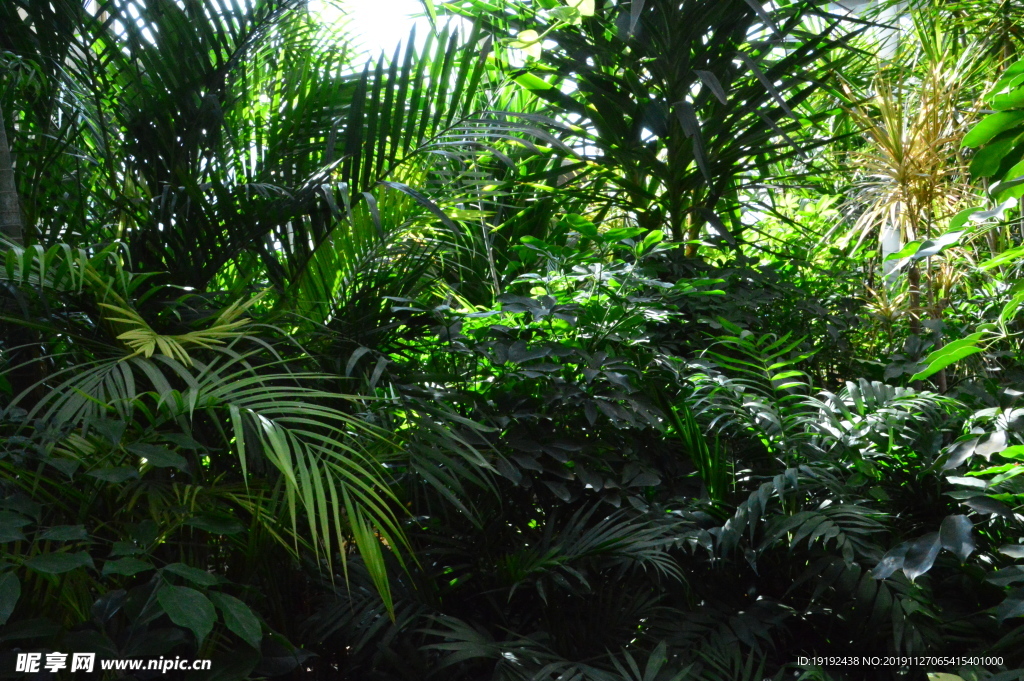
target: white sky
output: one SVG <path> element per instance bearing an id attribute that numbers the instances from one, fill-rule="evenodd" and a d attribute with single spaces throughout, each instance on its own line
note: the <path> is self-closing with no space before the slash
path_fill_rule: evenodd
<path id="1" fill-rule="evenodd" d="M 383 50 L 389 56 L 394 53 L 395 48 L 407 38 L 414 24 L 416 24 L 419 44 L 430 29 L 421 0 L 311 0 L 309 6 L 311 10 L 319 12 L 322 18 L 328 21 L 347 21 L 349 33 L 353 34 L 368 54 L 375 56 Z"/>

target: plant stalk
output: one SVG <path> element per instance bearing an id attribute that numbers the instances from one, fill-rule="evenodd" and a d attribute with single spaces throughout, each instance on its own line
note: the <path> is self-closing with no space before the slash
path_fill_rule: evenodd
<path id="1" fill-rule="evenodd" d="M 0 105 L 0 233 L 6 238 L 19 246 L 23 245 L 23 228 L 13 166 L 2 107 Z"/>

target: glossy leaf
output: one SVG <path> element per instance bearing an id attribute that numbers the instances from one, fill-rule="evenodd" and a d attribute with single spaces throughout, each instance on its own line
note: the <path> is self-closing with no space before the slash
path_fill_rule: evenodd
<path id="1" fill-rule="evenodd" d="M 1009 129 L 1024 123 L 1024 111 L 1007 111 L 990 115 L 981 120 L 963 139 L 962 146 L 967 147 L 978 147 L 988 142 L 997 135 Z"/>
<path id="2" fill-rule="evenodd" d="M 908 578 L 913 581 L 930 570 L 942 546 L 939 533 L 931 533 L 909 543 L 902 569 Z"/>
<path id="3" fill-rule="evenodd" d="M 944 518 L 941 525 L 939 535 L 942 547 L 954 553 L 962 561 L 966 561 L 975 548 L 975 544 L 972 534 L 973 525 L 968 517 L 964 515 L 950 515 Z"/>

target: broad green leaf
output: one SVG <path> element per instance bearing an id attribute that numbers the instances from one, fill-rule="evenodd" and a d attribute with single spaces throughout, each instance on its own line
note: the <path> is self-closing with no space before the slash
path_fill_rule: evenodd
<path id="1" fill-rule="evenodd" d="M 986 577 L 985 581 L 1001 587 L 1009 586 L 1017 583 L 1024 582 L 1024 568 L 1017 565 L 1016 565 L 989 573 Z"/>
<path id="2" fill-rule="evenodd" d="M 125 556 L 136 555 L 145 553 L 145 551 L 135 543 L 128 541 L 116 541 L 113 545 L 110 556 Z"/>
<path id="3" fill-rule="evenodd" d="M 104 436 L 110 443 L 115 445 L 119 444 L 128 425 L 124 421 L 105 419 L 99 419 L 91 422 L 90 426 Z"/>
<path id="4" fill-rule="evenodd" d="M 641 228 L 629 227 L 622 227 L 610 229 L 601 234 L 601 238 L 606 242 L 611 243 L 617 242 L 626 239 L 631 239 L 647 231 Z"/>
<path id="5" fill-rule="evenodd" d="M 1010 518 L 1014 517 L 1012 511 L 999 501 L 985 496 L 976 496 L 963 501 L 964 504 L 981 513 L 993 515 L 999 515 L 1003 517 Z"/>
<path id="6" fill-rule="evenodd" d="M 872 571 L 872 575 L 874 579 L 885 579 L 903 567 L 909 548 L 909 543 L 902 543 L 886 552 Z"/>
<path id="7" fill-rule="evenodd" d="M 940 537 L 939 533 L 932 532 L 910 543 L 903 564 L 903 571 L 912 582 L 930 570 L 941 548 Z"/>
<path id="8" fill-rule="evenodd" d="M 965 209 L 959 212 L 950 220 L 949 229 L 951 231 L 957 230 L 964 226 L 971 217 L 983 209 L 979 206 Z"/>
<path id="9" fill-rule="evenodd" d="M 599 232 L 596 226 L 589 220 L 577 214 L 566 214 L 560 221 L 560 228 L 563 223 L 572 229 L 580 233 L 583 237 L 596 238 Z"/>
<path id="10" fill-rule="evenodd" d="M 1006 458 L 1015 459 L 1024 459 L 1024 445 L 1014 445 L 999 452 L 999 455 Z"/>
<path id="11" fill-rule="evenodd" d="M 226 626 L 233 632 L 254 648 L 259 649 L 262 636 L 262 629 L 259 621 L 250 608 L 241 600 L 227 594 L 211 592 L 209 597 L 217 608 L 221 611 Z"/>
<path id="12" fill-rule="evenodd" d="M 1010 112 L 1000 112 L 985 117 L 964 137 L 962 143 L 962 147 L 978 147 L 988 142 L 997 135 L 1019 124 L 1024 121 L 1024 111 L 1014 111 Z"/>
<path id="13" fill-rule="evenodd" d="M 993 109 L 1000 112 L 1024 106 L 1024 88 L 1019 88 L 995 95 L 990 98 L 990 103 Z"/>
<path id="14" fill-rule="evenodd" d="M 898 260 L 902 260 L 910 257 L 917 252 L 921 245 L 921 241 L 912 241 L 908 243 L 899 251 L 886 256 L 885 261 Z"/>
<path id="15" fill-rule="evenodd" d="M 652 248 L 665 240 L 665 233 L 661 230 L 652 230 L 644 239 L 642 243 L 643 250 L 646 251 Z"/>
<path id="16" fill-rule="evenodd" d="M 1014 294 L 1010 301 L 1005 304 L 999 315 L 999 323 L 1005 324 L 1014 318 L 1019 312 L 1024 303 L 1024 289 Z"/>
<path id="17" fill-rule="evenodd" d="M 965 439 L 960 439 L 950 444 L 946 450 L 947 460 L 942 466 L 942 470 L 948 470 L 955 468 L 974 456 L 974 449 L 978 444 L 980 437 L 970 437 Z"/>
<path id="18" fill-rule="evenodd" d="M 1017 79 L 1019 76 L 1024 75 L 1024 60 L 1020 60 L 1008 66 L 1002 73 L 999 79 L 993 88 L 993 93 L 998 93 L 1009 87 L 1011 82 Z"/>
<path id="19" fill-rule="evenodd" d="M 995 141 L 981 149 L 976 153 L 970 164 L 970 171 L 973 177 L 992 177 L 997 173 L 1005 157 L 1011 154 L 1017 147 L 1017 140 L 1013 137 Z"/>
<path id="20" fill-rule="evenodd" d="M 203 570 L 192 567 L 182 563 L 173 563 L 164 567 L 163 571 L 179 576 L 200 586 L 212 586 L 218 583 L 220 580 L 217 576 Z"/>
<path id="21" fill-rule="evenodd" d="M 116 560 L 109 560 L 105 562 L 102 570 L 103 575 L 109 575 L 114 574 L 119 575 L 130 576 L 155 568 L 152 564 L 146 561 L 129 556 Z"/>
<path id="22" fill-rule="evenodd" d="M 942 547 L 954 553 L 961 561 L 965 561 L 975 549 L 975 545 L 972 535 L 973 526 L 969 518 L 965 515 L 949 515 L 942 521 L 939 534 Z"/>
<path id="23" fill-rule="evenodd" d="M 928 257 L 936 255 L 946 248 L 958 244 L 960 238 L 965 233 L 962 231 L 953 231 L 942 235 L 933 240 L 928 240 L 921 244 L 919 248 L 910 256 L 912 261 L 916 261 Z"/>
<path id="24" fill-rule="evenodd" d="M 1012 544 L 1010 545 L 1005 545 L 999 548 L 999 552 L 1010 557 L 1019 559 L 1024 558 L 1024 545 L 1018 544 Z"/>
<path id="25" fill-rule="evenodd" d="M 13 612 L 21 594 L 21 584 L 14 572 L 7 572 L 0 576 L 0 626 L 5 625 Z"/>
<path id="26" fill-rule="evenodd" d="M 1006 619 L 1016 617 L 1024 616 L 1024 599 L 1016 598 L 1007 598 L 998 606 L 996 614 L 997 620 L 1001 622 Z"/>
<path id="27" fill-rule="evenodd" d="M 82 567 L 94 567 L 93 561 L 87 552 L 77 552 L 73 553 L 62 552 L 38 555 L 24 562 L 26 566 L 38 572 L 49 574 L 61 574 Z"/>
<path id="28" fill-rule="evenodd" d="M 911 377 L 911 381 L 921 380 L 927 378 L 944 368 L 963 358 L 984 351 L 978 344 L 984 336 L 984 332 L 977 332 L 965 338 L 952 342 L 929 354 L 924 360 L 925 368 Z"/>
<path id="29" fill-rule="evenodd" d="M 21 528 L 32 523 L 30 519 L 19 514 L 7 511 L 0 511 L 0 543 L 25 540 L 25 536 Z"/>
<path id="30" fill-rule="evenodd" d="M 1012 205 L 1016 205 L 1016 199 L 1019 199 L 1024 191 L 1024 157 L 1014 165 L 1004 172 L 999 173 L 998 182 L 990 188 L 990 194 L 995 201 L 1005 201 L 1008 203 L 1012 201 Z M 1001 213 L 995 217 L 1002 219 Z M 974 220 L 981 220 L 980 216 Z"/>
<path id="31" fill-rule="evenodd" d="M 201 646 L 206 637 L 212 630 L 216 617 L 216 613 L 213 605 L 208 598 L 198 591 L 188 587 L 163 585 L 157 593 L 157 600 L 174 624 L 190 629 L 195 635 L 199 646 Z"/>

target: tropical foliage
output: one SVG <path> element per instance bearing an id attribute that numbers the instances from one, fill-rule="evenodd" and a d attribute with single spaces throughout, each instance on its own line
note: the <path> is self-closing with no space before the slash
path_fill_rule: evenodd
<path id="1" fill-rule="evenodd" d="M 1024 184 L 1024 9 L 1016 2 L 874 2 L 856 12 L 810 0 L 426 0 L 423 23 L 392 54 L 365 54 L 356 24 L 328 24 L 307 0 L 8 0 L 0 10 L 0 678 L 14 677 L 17 654 L 96 651 L 100 659 L 211 658 L 212 669 L 187 678 L 508 681 L 646 681 L 863 678 L 864 668 L 821 664 L 821 657 L 894 656 L 873 678 L 1018 679 L 1024 666 L 1024 391 L 1021 188 Z"/>

